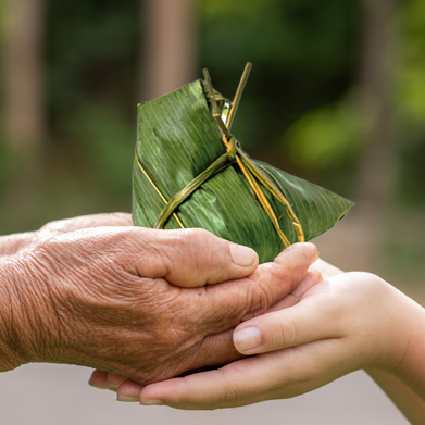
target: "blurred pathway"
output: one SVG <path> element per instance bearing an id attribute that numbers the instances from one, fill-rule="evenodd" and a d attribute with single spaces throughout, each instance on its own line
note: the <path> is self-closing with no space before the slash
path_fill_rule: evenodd
<path id="1" fill-rule="evenodd" d="M 312 425 L 407 425 L 402 416 L 376 385 L 362 372 L 357 372 L 342 378 L 325 387 L 294 399 L 265 402 L 243 408 L 208 412 L 192 412 L 178 411 L 162 406 L 141 406 L 136 403 L 115 402 L 115 393 L 90 387 L 86 384 L 91 371 L 87 368 L 67 365 L 31 364 L 0 375 L 0 425 L 113 425 L 119 424 L 132 425 L 138 424 L 155 425 L 233 425 L 237 424 L 250 425 Z"/>

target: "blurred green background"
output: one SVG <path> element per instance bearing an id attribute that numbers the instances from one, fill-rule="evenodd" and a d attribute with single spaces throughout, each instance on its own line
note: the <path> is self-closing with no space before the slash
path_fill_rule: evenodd
<path id="1" fill-rule="evenodd" d="M 0 134 L 0 235 L 32 230 L 51 220 L 82 214 L 113 211 L 131 211 L 132 166 L 136 133 L 136 104 L 162 95 L 201 76 L 202 67 L 209 67 L 214 87 L 232 99 L 246 61 L 253 62 L 253 69 L 232 131 L 250 155 L 330 189 L 357 202 L 347 218 L 318 243 L 325 257 L 347 269 L 357 268 L 379 273 L 394 283 L 421 282 L 425 277 L 422 260 L 425 254 L 425 2 L 421 0 L 232 0 L 128 0 L 124 2 L 109 0 L 0 0 L 1 113 Z"/>

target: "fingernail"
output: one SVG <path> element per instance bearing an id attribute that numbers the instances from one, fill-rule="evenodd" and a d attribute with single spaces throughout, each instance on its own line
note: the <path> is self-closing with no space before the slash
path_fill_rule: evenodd
<path id="1" fill-rule="evenodd" d="M 317 283 L 320 283 L 324 281 L 324 277 L 322 273 L 316 269 L 314 268 L 310 268 L 309 271 L 315 275 L 316 275 Z"/>
<path id="2" fill-rule="evenodd" d="M 111 383 L 108 382 L 108 384 L 107 388 L 113 390 L 114 390 L 118 389 L 119 385 L 118 385 Z"/>
<path id="3" fill-rule="evenodd" d="M 110 389 L 109 385 L 100 383 L 92 383 L 90 379 L 88 383 L 88 384 L 93 387 L 95 388 L 102 389 Z"/>
<path id="4" fill-rule="evenodd" d="M 121 395 L 117 397 L 117 401 L 126 402 L 137 402 L 139 401 L 139 397 L 135 395 L 129 395 L 121 394 Z"/>
<path id="5" fill-rule="evenodd" d="M 245 352 L 251 350 L 260 346 L 261 344 L 261 333 L 259 327 L 249 327 L 243 328 L 235 331 L 234 338 L 234 342 L 236 349 L 240 352 Z"/>
<path id="6" fill-rule="evenodd" d="M 140 404 L 143 405 L 162 405 L 164 404 L 161 400 L 155 399 L 141 399 Z"/>
<path id="7" fill-rule="evenodd" d="M 252 265 L 255 260 L 257 256 L 255 251 L 248 247 L 232 244 L 230 246 L 230 250 L 233 260 L 237 265 L 245 267 Z"/>

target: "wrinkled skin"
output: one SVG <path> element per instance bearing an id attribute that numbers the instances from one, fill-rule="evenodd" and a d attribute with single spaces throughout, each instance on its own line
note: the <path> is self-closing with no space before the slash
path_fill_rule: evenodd
<path id="1" fill-rule="evenodd" d="M 133 226 L 132 218 L 131 214 L 125 213 L 105 213 L 103 214 L 96 214 L 80 216 L 51 222 L 46 224 L 36 231 L 18 234 L 4 236 L 0 236 L 0 261 L 9 259 L 18 253 L 22 253 L 33 249 L 50 238 L 82 229 L 104 226 Z"/>
<path id="2" fill-rule="evenodd" d="M 121 375 L 105 372 L 97 369 L 91 376 L 89 384 L 98 388 L 109 389 L 117 392 L 117 399 L 120 401 L 139 401 L 139 397 L 144 386 L 136 382 Z M 298 285 L 286 296 L 272 306 L 267 313 L 284 309 L 294 306 L 308 290 L 323 280 L 321 273 L 316 270 L 312 270 L 306 274 Z M 203 370 L 198 369 L 187 375 L 197 375 Z M 141 399 L 146 404 L 157 404 L 157 401 L 151 402 L 149 400 Z M 215 366 L 212 370 L 218 369 Z M 280 262 L 283 259 L 279 258 Z"/>
<path id="3" fill-rule="evenodd" d="M 240 255 L 240 248 L 228 242 L 218 238 L 201 229 L 172 230 L 168 231 L 128 227 L 101 227 L 66 233 L 26 248 L 18 248 L 22 253 L 4 252 L 8 257 L 2 266 L 0 278 L 3 282 L 0 305 L 3 325 L 0 329 L 1 352 L 0 370 L 9 370 L 23 363 L 42 361 L 87 365 L 129 377 L 142 384 L 155 382 L 201 366 L 224 363 L 240 358 L 232 343 L 232 329 L 242 321 L 264 312 L 296 288 L 307 273 L 309 265 L 318 257 L 312 244 L 296 244 L 279 256 L 274 263 L 262 265 L 257 270 L 258 256 Z M 204 286 L 226 281 L 231 281 L 215 286 Z"/>

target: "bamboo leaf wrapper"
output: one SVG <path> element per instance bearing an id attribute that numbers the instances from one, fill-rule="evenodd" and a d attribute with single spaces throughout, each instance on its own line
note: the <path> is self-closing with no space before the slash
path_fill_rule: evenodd
<path id="1" fill-rule="evenodd" d="M 288 205 L 301 226 L 303 240 L 309 240 L 325 232 L 344 216 L 352 206 L 352 202 L 318 186 L 284 172 L 270 165 L 251 159 L 237 146 L 236 159 L 231 158 L 227 163 L 225 136 L 211 113 L 211 102 L 205 81 L 198 80 L 158 99 L 138 105 L 138 131 L 133 179 L 133 220 L 135 225 L 154 228 L 161 213 L 168 202 L 210 167 L 213 163 L 221 158 L 224 165 L 192 192 L 189 191 L 185 200 L 172 210 L 162 226 L 167 229 L 185 227 L 201 227 L 220 237 L 251 247 L 259 254 L 260 262 L 272 261 L 287 245 L 285 238 L 292 244 L 301 238 L 288 211 Z M 251 164 L 269 183 L 255 176 L 251 183 L 242 169 L 245 160 L 250 168 Z M 270 182 L 288 203 L 287 207 L 269 189 Z M 264 202 L 272 208 L 271 214 L 265 211 Z M 278 236 L 279 229 L 285 236 Z M 260 194 L 266 201 L 260 202 Z"/>

